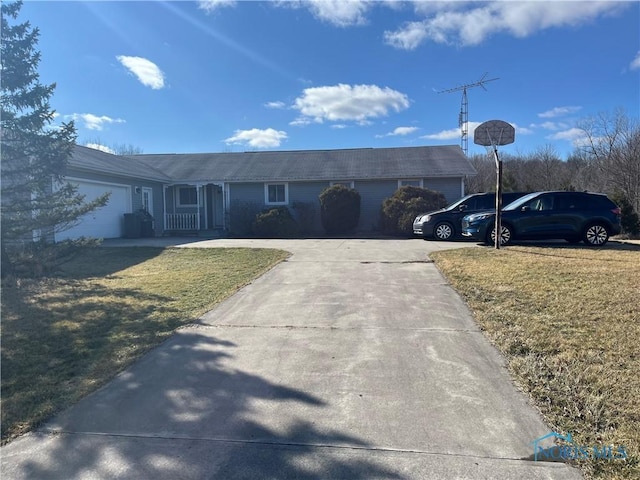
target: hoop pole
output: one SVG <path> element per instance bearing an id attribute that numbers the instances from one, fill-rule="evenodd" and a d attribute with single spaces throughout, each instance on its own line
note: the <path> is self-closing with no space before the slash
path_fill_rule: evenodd
<path id="1" fill-rule="evenodd" d="M 494 153 L 494 157 L 496 164 L 496 191 L 495 206 L 496 210 L 495 219 L 495 249 L 500 249 L 501 229 L 501 220 L 502 198 L 502 163 L 499 158 L 498 153 L 497 146 L 493 145 Z"/>

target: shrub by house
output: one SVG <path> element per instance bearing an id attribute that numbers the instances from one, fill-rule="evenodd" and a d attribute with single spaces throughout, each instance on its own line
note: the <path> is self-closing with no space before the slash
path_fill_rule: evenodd
<path id="1" fill-rule="evenodd" d="M 338 234 L 347 233 L 353 230 L 357 227 L 359 221 L 361 200 L 360 194 L 354 189 L 348 188 L 343 185 L 338 184 L 327 188 L 319 195 L 322 226 L 327 234 Z"/>
<path id="2" fill-rule="evenodd" d="M 446 199 L 442 193 L 422 188 L 411 186 L 405 186 L 400 188 L 390 197 L 383 201 L 381 212 L 381 228 L 383 233 L 391 235 L 400 235 L 411 236 L 413 229 L 413 221 L 417 215 L 430 211 L 440 209 L 447 205 Z"/>

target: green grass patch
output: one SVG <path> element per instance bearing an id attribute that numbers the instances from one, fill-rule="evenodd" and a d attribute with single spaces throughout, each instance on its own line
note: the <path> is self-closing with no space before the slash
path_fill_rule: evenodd
<path id="1" fill-rule="evenodd" d="M 288 256 L 287 252 L 269 249 L 125 248 L 95 248 L 86 250 L 70 262 L 65 264 L 57 275 L 41 279 L 20 279 L 3 285 L 2 298 L 1 400 L 2 436 L 3 441 L 26 432 L 56 412 L 68 406 L 103 384 L 147 351 L 166 339 L 175 329 L 194 320 Z"/>
<path id="2" fill-rule="evenodd" d="M 640 478 L 640 249 L 631 245 L 619 246 L 612 244 L 604 248 L 511 246 L 500 250 L 477 248 L 443 251 L 430 255 L 438 267 L 467 302 L 480 326 L 507 359 L 509 367 L 516 380 L 530 395 L 552 429 L 561 432 L 571 432 L 577 445 L 624 446 L 629 456 L 627 461 L 584 460 L 579 463 L 587 477 L 595 478 Z"/>

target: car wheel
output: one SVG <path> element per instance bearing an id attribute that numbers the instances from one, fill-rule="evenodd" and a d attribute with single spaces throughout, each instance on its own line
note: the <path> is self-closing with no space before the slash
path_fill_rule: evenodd
<path id="1" fill-rule="evenodd" d="M 508 245 L 512 238 L 512 233 L 511 228 L 507 225 L 501 225 L 500 245 L 503 246 Z M 495 245 L 495 226 L 490 229 L 487 235 L 486 243 L 489 245 Z"/>
<path id="2" fill-rule="evenodd" d="M 601 246 L 607 243 L 609 238 L 609 234 L 607 228 L 601 224 L 594 224 L 587 227 L 585 231 L 583 240 L 585 244 L 592 246 Z"/>
<path id="3" fill-rule="evenodd" d="M 453 227 L 448 223 L 439 223 L 434 229 L 434 237 L 438 240 L 444 241 L 449 240 L 453 237 L 454 233 Z"/>

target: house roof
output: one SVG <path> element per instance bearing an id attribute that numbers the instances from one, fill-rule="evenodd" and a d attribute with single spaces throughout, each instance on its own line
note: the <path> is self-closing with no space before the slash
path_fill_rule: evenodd
<path id="1" fill-rule="evenodd" d="M 173 154 L 150 154 L 129 156 L 127 162 L 134 160 L 151 169 L 158 170 L 175 181 L 213 181 L 246 182 L 291 181 L 302 180 L 311 181 L 440 177 L 475 175 L 475 170 L 458 145 L 391 148 L 368 148 L 333 150 L 278 151 L 231 153 Z"/>
<path id="2" fill-rule="evenodd" d="M 392 148 L 370 148 L 330 150 L 278 151 L 231 153 L 173 154 L 154 154 L 123 156 L 111 154 L 83 146 L 76 146 L 68 164 L 71 168 L 126 177 L 153 180 L 168 183 L 213 181 L 244 182 L 294 181 L 298 180 L 313 181 L 441 177 L 474 175 L 477 173 L 458 145 Z"/>
<path id="3" fill-rule="evenodd" d="M 119 176 L 168 182 L 173 180 L 171 178 L 159 170 L 142 162 L 134 161 L 126 157 L 111 154 L 87 147 L 76 145 L 67 165 L 71 168 L 86 171 L 105 173 Z"/>

